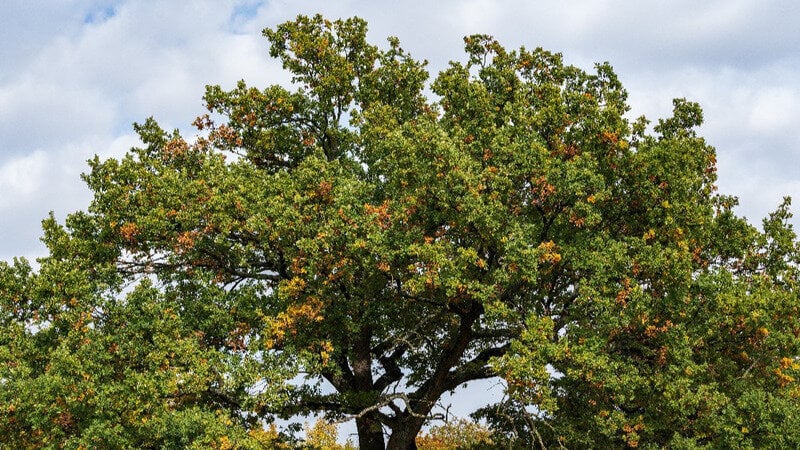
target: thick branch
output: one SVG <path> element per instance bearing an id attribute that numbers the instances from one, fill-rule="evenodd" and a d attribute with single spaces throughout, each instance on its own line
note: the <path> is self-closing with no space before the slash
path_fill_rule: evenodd
<path id="1" fill-rule="evenodd" d="M 338 370 L 330 369 L 323 369 L 322 374 L 326 380 L 330 382 L 339 393 L 346 392 L 355 388 L 354 376 L 348 363 L 346 356 L 343 352 L 336 352 L 335 356 L 334 356 L 336 364 Z"/>
<path id="2" fill-rule="evenodd" d="M 400 380 L 403 374 L 398 364 L 398 359 L 404 355 L 408 348 L 406 344 L 402 344 L 395 349 L 390 355 L 381 355 L 378 360 L 386 372 L 375 381 L 374 386 L 377 391 L 382 391 L 393 383 Z"/>
<path id="3" fill-rule="evenodd" d="M 509 343 L 501 346 L 489 348 L 482 351 L 471 360 L 460 366 L 457 370 L 450 372 L 444 386 L 444 391 L 450 391 L 455 389 L 462 384 L 469 381 L 481 379 L 490 378 L 496 375 L 488 363 L 491 358 L 503 356 L 508 350 L 510 346 Z"/>
<path id="4" fill-rule="evenodd" d="M 469 309 L 461 316 L 459 327 L 455 334 L 444 347 L 437 362 L 433 375 L 420 386 L 411 396 L 414 401 L 414 407 L 429 410 L 442 393 L 446 391 L 445 387 L 451 367 L 455 366 L 469 345 L 473 336 L 471 328 L 482 312 L 482 306 L 474 302 Z"/>

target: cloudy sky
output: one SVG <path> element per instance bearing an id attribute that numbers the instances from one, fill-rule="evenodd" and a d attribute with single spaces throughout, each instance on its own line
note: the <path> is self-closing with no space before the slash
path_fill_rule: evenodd
<path id="1" fill-rule="evenodd" d="M 166 129 L 179 128 L 192 135 L 189 125 L 202 110 L 201 96 L 207 83 L 231 87 L 239 78 L 259 87 L 289 80 L 268 54 L 261 30 L 303 14 L 322 13 L 330 18 L 358 15 L 369 20 L 372 42 L 383 43 L 388 35 L 398 36 L 406 49 L 437 71 L 453 59 L 462 59 L 462 36 L 474 33 L 491 33 L 508 47 L 541 47 L 563 53 L 567 61 L 589 70 L 593 62 L 610 61 L 629 90 L 633 116 L 664 117 L 671 111 L 671 98 L 686 97 L 704 106 L 706 122 L 701 132 L 718 151 L 720 191 L 741 197 L 740 212 L 756 223 L 788 194 L 800 201 L 800 2 L 793 0 L 661 0 L 584 0 L 434 1 L 350 0 L 194 1 L 4 0 L 0 17 L 0 178 L 0 260 L 20 255 L 34 258 L 45 253 L 39 239 L 41 219 L 53 210 L 58 218 L 87 206 L 91 196 L 79 178 L 91 156 L 118 157 L 137 142 L 130 124 L 153 115 Z"/>

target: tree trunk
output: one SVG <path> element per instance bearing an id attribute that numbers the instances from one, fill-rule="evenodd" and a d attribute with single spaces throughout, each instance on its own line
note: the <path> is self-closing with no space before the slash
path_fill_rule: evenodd
<path id="1" fill-rule="evenodd" d="M 356 419 L 356 424 L 359 442 L 359 448 L 363 450 L 384 450 L 385 446 L 382 425 L 372 414 L 367 414 Z"/>
<path id="2" fill-rule="evenodd" d="M 417 450 L 416 437 L 425 421 L 415 417 L 404 421 L 401 425 L 393 429 L 387 445 L 387 450 Z"/>

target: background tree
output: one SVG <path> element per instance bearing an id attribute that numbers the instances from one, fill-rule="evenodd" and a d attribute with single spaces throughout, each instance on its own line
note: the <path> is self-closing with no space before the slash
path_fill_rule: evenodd
<path id="1" fill-rule="evenodd" d="M 492 441 L 492 432 L 484 426 L 475 422 L 464 419 L 457 419 L 443 424 L 432 427 L 417 437 L 416 442 L 419 448 L 431 450 L 452 450 L 469 449 L 473 450 L 488 449 L 494 449 L 499 447 L 496 443 Z"/>
<path id="2" fill-rule="evenodd" d="M 209 112 L 194 121 L 203 134 L 191 143 L 148 120 L 136 128 L 144 145 L 119 160 L 93 160 L 85 179 L 96 196 L 87 213 L 72 215 L 64 230 L 51 223 L 48 229 L 76 245 L 51 247 L 50 261 L 88 260 L 67 272 L 91 280 L 75 306 L 107 318 L 88 328 L 103 348 L 148 337 L 121 360 L 97 360 L 99 348 L 83 355 L 70 350 L 76 362 L 98 361 L 89 373 L 113 373 L 112 367 L 136 366 L 152 385 L 147 398 L 166 421 L 192 413 L 192 423 L 210 423 L 197 439 L 252 445 L 264 418 L 322 411 L 332 419 L 355 418 L 360 448 L 411 448 L 441 395 L 469 381 L 496 376 L 506 379 L 510 401 L 483 412 L 496 429 L 535 445 L 589 447 L 796 446 L 798 325 L 796 292 L 798 245 L 788 222 L 788 202 L 768 219 L 761 233 L 731 212 L 736 200 L 715 194 L 715 152 L 695 131 L 703 119 L 698 104 L 676 99 L 673 115 L 648 131 L 646 120 L 628 121 L 625 91 L 609 65 L 599 63 L 592 74 L 563 63 L 561 56 L 540 49 L 509 51 L 487 35 L 466 37 L 467 62 L 450 64 L 430 86 L 437 100 L 426 98 L 427 71 L 390 37 L 386 50 L 366 43 L 366 25 L 360 18 L 335 21 L 303 16 L 265 32 L 271 51 L 294 76 L 294 91 L 276 85 L 260 91 L 241 83 L 231 91 L 209 86 L 205 98 Z M 74 342 L 51 318 L 32 328 L 27 321 L 36 309 L 29 299 L 69 298 L 49 291 L 29 291 L 47 272 L 35 275 L 20 264 L 3 269 L 9 282 L 3 313 L 9 328 L 2 343 L 6 368 L 26 344 L 52 335 L 53 346 Z M 62 426 L 56 440 L 86 433 Z M 237 436 L 214 434 L 230 421 Z M 121 375 L 108 375 L 97 388 L 113 384 Z M 118 293 L 124 282 L 138 286 L 124 296 Z M 101 408 L 93 406 L 73 417 L 95 415 Z M 20 372 L 7 372 L 1 380 L 19 380 Z M 138 398 L 128 386 L 118 398 Z M 142 325 L 128 338 L 129 321 Z M 156 363 L 133 363 L 166 354 Z M 159 375 L 162 366 L 179 368 Z"/>

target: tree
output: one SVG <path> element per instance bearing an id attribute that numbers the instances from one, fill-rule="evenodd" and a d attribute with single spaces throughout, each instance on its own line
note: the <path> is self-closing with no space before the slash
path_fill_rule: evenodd
<path id="1" fill-rule="evenodd" d="M 609 64 L 598 64 L 593 74 L 563 63 L 561 56 L 541 49 L 509 51 L 485 34 L 465 38 L 467 62 L 450 64 L 430 85 L 435 101 L 425 95 L 428 72 L 391 37 L 385 50 L 367 43 L 365 21 L 301 17 L 265 31 L 271 51 L 292 74 L 295 88 L 209 87 L 204 98 L 209 111 L 194 122 L 202 134 L 191 142 L 149 120 L 135 127 L 144 143 L 120 160 L 93 160 L 85 179 L 95 195 L 88 212 L 71 215 L 65 227 L 46 222 L 51 253 L 35 276 L 22 263 L 4 267 L 3 316 L 3 383 L 20 383 L 16 393 L 33 389 L 21 377 L 54 373 L 44 351 L 65 347 L 74 363 L 58 380 L 75 378 L 80 365 L 100 389 L 123 384 L 69 417 L 109 417 L 100 401 L 141 399 L 131 384 L 138 373 L 149 384 L 148 407 L 164 421 L 187 419 L 186 435 L 201 445 L 257 445 L 265 420 L 321 411 L 331 420 L 355 419 L 361 449 L 410 449 L 441 395 L 470 381 L 499 376 L 508 384 L 508 400 L 483 411 L 483 417 L 512 444 L 579 447 L 791 447 L 800 444 L 798 420 L 798 245 L 788 220 L 788 200 L 757 230 L 732 212 L 736 199 L 716 194 L 715 150 L 696 134 L 703 117 L 698 104 L 676 99 L 673 114 L 649 131 L 646 119 L 627 120 L 626 93 Z M 82 290 L 74 297 L 42 288 L 51 266 Z M 52 439 L 81 439 L 85 431 L 54 417 Z M 74 327 L 91 317 L 94 346 L 81 353 Z M 121 360 L 101 350 L 140 340 Z M 38 424 L 12 432 L 27 444 Z M 125 442 L 145 442 L 138 423 L 120 431 L 142 435 Z M 44 317 L 33 300 L 55 304 Z M 24 371 L 10 363 L 23 353 L 27 359 Z M 6 412 L 20 398 L 2 394 Z"/>
<path id="2" fill-rule="evenodd" d="M 447 422 L 442 425 L 433 427 L 417 437 L 416 444 L 421 448 L 431 450 L 453 450 L 468 449 L 472 450 L 489 449 L 497 448 L 497 446 L 492 440 L 492 431 L 477 423 L 463 419 L 456 420 Z"/>

